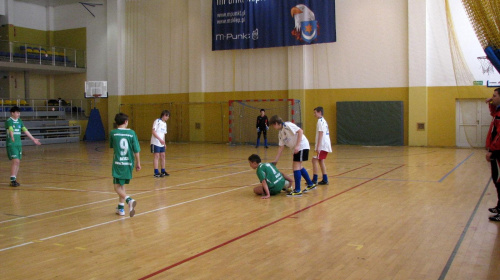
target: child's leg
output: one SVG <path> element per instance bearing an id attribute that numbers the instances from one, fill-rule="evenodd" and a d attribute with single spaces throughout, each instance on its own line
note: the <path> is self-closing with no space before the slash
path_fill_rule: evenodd
<path id="1" fill-rule="evenodd" d="M 12 159 L 11 162 L 11 181 L 15 181 L 16 180 L 19 169 L 20 164 L 20 160 L 18 159 Z M 13 178 L 15 179 L 12 179 Z"/>
<path id="2" fill-rule="evenodd" d="M 135 215 L 135 211 L 136 201 L 126 194 L 125 186 L 123 185 L 118 184 L 114 184 L 114 188 L 116 192 L 119 196 L 118 210 L 123 209 L 124 209 L 124 205 L 126 202 L 129 206 L 129 212 L 131 218 Z"/>
<path id="3" fill-rule="evenodd" d="M 264 140 L 264 144 L 266 148 L 268 147 L 267 142 L 267 132 L 265 129 L 263 132 Z"/>
<path id="4" fill-rule="evenodd" d="M 312 178 L 313 183 L 317 183 L 318 177 L 318 159 L 315 155 L 312 159 L 313 173 L 313 180 Z"/>
<path id="5" fill-rule="evenodd" d="M 163 152 L 159 154 L 161 162 L 162 173 L 163 172 L 165 171 L 165 152 Z"/>
<path id="6" fill-rule="evenodd" d="M 260 185 L 254 188 L 254 193 L 258 195 L 262 195 L 264 194 L 264 190 L 262 185 Z"/>
<path id="7" fill-rule="evenodd" d="M 154 166 L 154 175 L 159 174 L 159 170 L 158 169 L 159 163 L 160 153 L 154 153 L 154 158 L 153 162 Z"/>
<path id="8" fill-rule="evenodd" d="M 126 198 L 127 198 L 127 193 L 126 195 L 125 187 L 119 184 L 114 184 L 114 188 L 116 193 L 118 194 L 119 198 L 119 203 L 124 203 Z"/>
<path id="9" fill-rule="evenodd" d="M 301 191 L 301 187 L 300 184 L 302 175 L 301 174 L 301 169 L 300 171 L 301 167 L 302 169 L 301 162 L 295 162 L 294 160 L 293 165 L 293 169 L 295 185 L 295 192 L 299 192 Z"/>
<path id="10" fill-rule="evenodd" d="M 306 181 L 308 186 L 311 186 L 315 184 L 312 182 L 306 169 L 302 167 L 300 171 L 302 176 L 305 180 Z"/>
<path id="11" fill-rule="evenodd" d="M 321 159 L 320 161 L 319 159 L 319 164 L 321 168 L 322 174 L 323 179 L 322 177 L 322 179 L 324 182 L 328 182 L 328 178 L 326 170 L 326 166 L 324 160 L 325 159 Z"/>

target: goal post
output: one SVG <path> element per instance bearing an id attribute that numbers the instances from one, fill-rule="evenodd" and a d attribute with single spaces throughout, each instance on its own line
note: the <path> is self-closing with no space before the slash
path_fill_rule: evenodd
<path id="1" fill-rule="evenodd" d="M 294 99 L 261 99 L 259 100 L 229 100 L 229 143 L 234 145 L 238 144 L 250 144 L 255 145 L 257 138 L 256 124 L 257 118 L 260 114 L 260 110 L 264 109 L 269 120 L 274 115 L 278 115 L 285 121 L 289 121 L 294 123 L 300 127 L 302 126 L 301 112 L 300 105 L 300 100 Z M 278 143 L 278 131 L 270 127 L 267 133 L 268 144 L 277 145 Z M 262 134 L 260 139 L 263 139 Z"/>

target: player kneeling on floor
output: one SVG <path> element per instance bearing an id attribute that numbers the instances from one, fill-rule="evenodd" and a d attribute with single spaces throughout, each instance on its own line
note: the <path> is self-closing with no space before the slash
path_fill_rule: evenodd
<path id="1" fill-rule="evenodd" d="M 274 164 L 270 163 L 262 163 L 260 158 L 257 154 L 252 154 L 248 159 L 250 167 L 253 169 L 256 169 L 256 173 L 259 179 L 260 185 L 254 188 L 254 193 L 262 196 L 261 199 L 268 199 L 271 195 L 275 195 L 279 193 L 283 190 L 287 190 L 286 185 L 290 186 L 293 185 L 293 179 L 286 175 L 281 173 Z"/>

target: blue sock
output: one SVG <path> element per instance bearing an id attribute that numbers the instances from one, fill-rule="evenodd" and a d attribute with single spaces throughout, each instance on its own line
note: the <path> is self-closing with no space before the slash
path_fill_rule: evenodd
<path id="1" fill-rule="evenodd" d="M 318 179 L 318 175 L 317 174 L 313 174 L 313 180 L 312 178 L 313 183 L 317 183 Z"/>
<path id="2" fill-rule="evenodd" d="M 165 169 L 161 169 L 161 173 L 166 173 Z"/>
<path id="3" fill-rule="evenodd" d="M 267 148 L 267 139 L 266 140 L 265 138 L 264 143 Z"/>
<path id="4" fill-rule="evenodd" d="M 261 137 L 257 138 L 257 142 L 256 146 L 257 148 L 260 144 L 260 138 Z"/>
<path id="5" fill-rule="evenodd" d="M 323 181 L 328 182 L 328 178 L 326 174 L 323 174 Z"/>
<path id="6" fill-rule="evenodd" d="M 160 174 L 159 173 L 158 169 L 154 169 L 154 173 L 156 174 Z"/>
<path id="7" fill-rule="evenodd" d="M 300 171 L 302 176 L 306 181 L 308 186 L 312 185 L 313 183 L 310 179 L 309 175 L 306 169 L 304 168 L 303 167 Z"/>
<path id="8" fill-rule="evenodd" d="M 295 189 L 295 192 L 300 192 L 301 190 L 300 182 L 301 180 L 301 171 L 299 170 L 294 170 Z"/>

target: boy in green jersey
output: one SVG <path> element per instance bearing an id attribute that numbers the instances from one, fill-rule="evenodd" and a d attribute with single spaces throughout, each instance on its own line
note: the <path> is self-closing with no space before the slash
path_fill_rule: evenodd
<path id="1" fill-rule="evenodd" d="M 119 112 L 115 117 L 117 128 L 110 132 L 110 148 L 114 149 L 112 172 L 114 188 L 119 197 L 119 202 L 115 213 L 123 217 L 125 215 L 124 208 L 124 203 L 128 203 L 130 217 L 135 216 L 135 211 L 136 201 L 126 194 L 125 184 L 129 184 L 132 177 L 134 166 L 137 172 L 141 169 L 140 160 L 140 147 L 136 133 L 132 130 L 128 128 L 128 115 Z"/>
<path id="2" fill-rule="evenodd" d="M 5 128 L 7 132 L 6 143 L 6 148 L 8 157 L 11 162 L 11 166 L 10 187 L 17 187 L 21 185 L 17 181 L 17 176 L 19 169 L 20 165 L 20 161 L 22 157 L 22 149 L 21 132 L 24 132 L 26 136 L 32 140 L 36 145 L 41 145 L 40 141 L 32 136 L 25 126 L 20 118 L 20 108 L 14 105 L 10 110 L 11 117 L 5 121 Z"/>
<path id="3" fill-rule="evenodd" d="M 271 195 L 275 195 L 279 193 L 286 188 L 285 184 L 287 180 L 289 182 L 289 186 L 293 186 L 293 179 L 286 175 L 281 173 L 274 164 L 270 163 L 261 163 L 261 159 L 257 154 L 252 154 L 248 159 L 250 167 L 256 170 L 257 175 L 259 179 L 260 185 L 254 188 L 254 194 L 262 195 L 261 199 L 268 199 Z"/>

